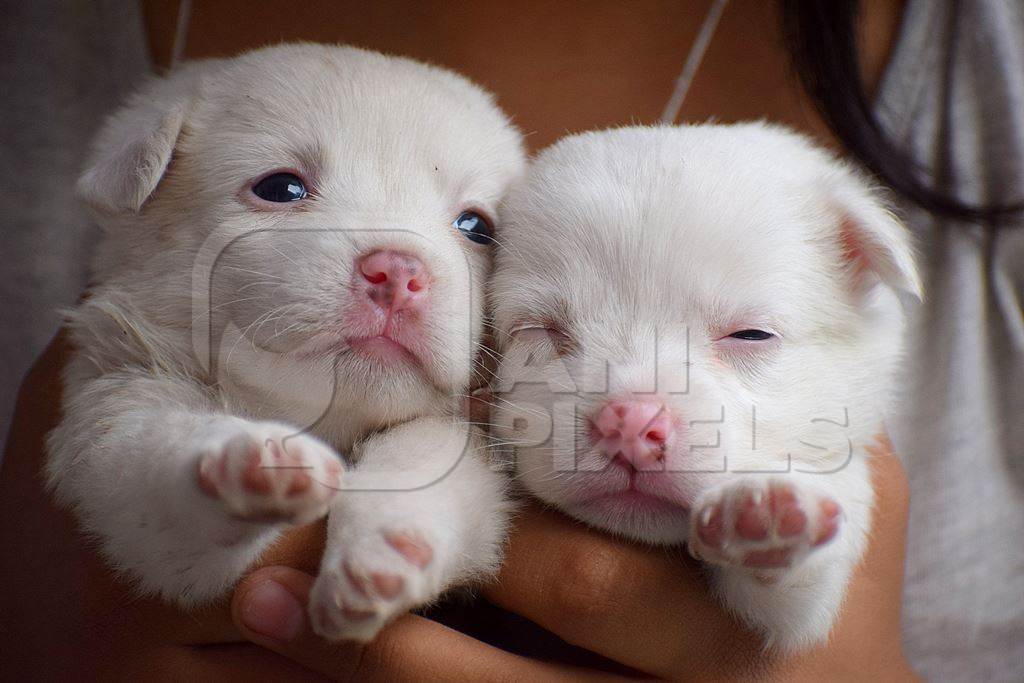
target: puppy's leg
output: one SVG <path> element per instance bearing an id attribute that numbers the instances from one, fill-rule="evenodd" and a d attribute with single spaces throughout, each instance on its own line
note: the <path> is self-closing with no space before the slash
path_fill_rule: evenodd
<path id="1" fill-rule="evenodd" d="M 399 426 L 368 441 L 352 476 L 364 490 L 347 490 L 331 505 L 327 545 L 319 576 L 311 594 L 310 611 L 315 631 L 329 639 L 371 640 L 389 619 L 434 600 L 449 586 L 479 578 L 497 569 L 510 508 L 502 476 L 485 464 L 482 441 L 463 425 L 450 420 L 423 418 Z M 366 490 L 388 485 L 392 490 Z"/>
<path id="2" fill-rule="evenodd" d="M 328 446 L 285 425 L 247 420 L 221 413 L 199 386 L 185 378 L 126 371 L 88 380 L 70 389 L 64 419 L 50 437 L 49 481 L 62 502 L 74 507 L 87 531 L 101 539 L 104 554 L 145 593 L 155 593 L 186 606 L 221 596 L 278 532 L 282 522 L 305 522 L 323 515 L 339 484 L 340 461 Z"/>
<path id="3" fill-rule="evenodd" d="M 765 636 L 767 646 L 785 652 L 801 649 L 826 640 L 844 597 L 849 576 L 863 552 L 870 523 L 872 492 L 864 462 L 858 460 L 841 472 L 832 474 L 791 473 L 782 475 L 739 475 L 703 494 L 694 509 L 689 539 L 692 554 L 713 565 L 712 576 L 714 586 L 728 607 Z"/>

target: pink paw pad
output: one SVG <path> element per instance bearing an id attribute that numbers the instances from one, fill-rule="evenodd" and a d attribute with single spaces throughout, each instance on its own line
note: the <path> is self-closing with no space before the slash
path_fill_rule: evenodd
<path id="1" fill-rule="evenodd" d="M 830 499 L 822 499 L 819 503 L 819 511 L 818 530 L 815 536 L 813 545 L 816 547 L 824 544 L 832 540 L 838 532 L 841 514 L 841 509 L 838 504 Z"/>
<path id="2" fill-rule="evenodd" d="M 207 458 L 203 458 L 199 464 L 197 472 L 197 482 L 200 489 L 207 496 L 213 498 L 218 497 L 217 480 L 223 480 L 226 476 L 226 463 L 223 458 L 216 460 Z M 215 468 L 220 472 L 214 473 Z"/>
<path id="3" fill-rule="evenodd" d="M 422 569 L 429 565 L 433 557 L 433 550 L 431 546 L 420 538 L 405 532 L 390 532 L 385 534 L 385 539 L 389 545 L 411 563 Z"/>
<path id="4" fill-rule="evenodd" d="M 757 550 L 747 553 L 743 561 L 743 565 L 752 568 L 780 568 L 789 566 L 792 560 L 794 549 L 790 547 L 781 547 L 762 550 Z"/>
<path id="5" fill-rule="evenodd" d="M 725 539 L 725 522 L 723 510 L 723 506 L 719 505 L 714 505 L 704 509 L 702 518 L 698 526 L 698 535 L 701 541 L 706 545 L 712 547 L 720 547 Z"/>
<path id="6" fill-rule="evenodd" d="M 404 580 L 400 576 L 384 573 L 375 573 L 371 575 L 371 581 L 378 595 L 386 599 L 393 599 L 401 593 L 404 585 Z"/>
<path id="7" fill-rule="evenodd" d="M 264 467 L 258 447 L 252 444 L 247 455 L 242 477 L 243 488 L 253 493 L 264 495 L 270 494 L 273 489 L 273 484 L 268 472 Z M 279 452 L 274 442 L 268 442 L 268 449 L 271 453 L 278 452 L 278 457 L 274 460 L 280 460 Z"/>
<path id="8" fill-rule="evenodd" d="M 404 586 L 404 580 L 399 576 L 390 573 L 376 572 L 366 576 L 356 572 L 349 563 L 345 562 L 341 564 L 343 573 L 355 592 L 362 597 L 367 598 L 371 597 L 371 592 L 385 599 L 393 599 L 400 594 Z"/>

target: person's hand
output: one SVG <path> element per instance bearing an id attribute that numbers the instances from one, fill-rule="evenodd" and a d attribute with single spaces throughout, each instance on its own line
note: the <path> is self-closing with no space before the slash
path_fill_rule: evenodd
<path id="1" fill-rule="evenodd" d="M 559 514 L 531 507 L 518 518 L 500 576 L 484 593 L 492 603 L 525 617 L 567 641 L 648 676 L 687 680 L 914 680 L 902 653 L 899 623 L 908 496 L 906 477 L 886 438 L 873 452 L 872 471 L 878 501 L 868 550 L 852 581 L 845 606 L 828 644 L 787 660 L 765 654 L 758 638 L 739 624 L 712 598 L 696 564 L 684 552 L 640 547 L 591 530 Z M 251 575 L 236 590 L 232 610 L 244 636 L 330 677 L 349 670 L 348 655 L 311 635 L 303 611 L 312 578 L 299 570 L 270 566 Z M 497 650 L 464 647 L 434 674 L 439 678 L 513 678 Z M 400 649 L 391 639 L 404 635 L 402 621 L 384 635 L 387 652 Z M 422 650 L 425 658 L 436 644 L 428 640 Z"/>
<path id="2" fill-rule="evenodd" d="M 305 663 L 338 678 L 402 680 L 492 678 L 496 672 L 525 679 L 572 677 L 574 671 L 507 654 L 427 619 L 411 615 L 398 620 L 368 647 L 315 643 L 318 660 L 288 659 L 243 639 L 233 623 L 227 597 L 222 603 L 188 613 L 157 600 L 134 598 L 126 582 L 113 575 L 88 540 L 83 538 L 71 515 L 55 506 L 41 479 L 45 436 L 58 422 L 61 391 L 59 374 L 68 353 L 67 341 L 59 336 L 36 363 L 22 386 L 0 473 L 0 573 L 0 672 L 9 680 L 128 679 L 309 680 L 312 671 L 300 665 Z M 285 582 L 304 601 L 310 575 L 318 566 L 323 544 L 323 523 L 291 530 L 260 562 L 291 567 L 266 570 L 294 572 L 302 580 Z M 263 608 L 263 618 L 275 619 L 273 599 L 259 602 L 260 592 L 254 590 L 268 574 L 260 573 L 243 583 L 243 594 Z M 314 648 L 308 634 L 293 641 L 296 647 Z"/>

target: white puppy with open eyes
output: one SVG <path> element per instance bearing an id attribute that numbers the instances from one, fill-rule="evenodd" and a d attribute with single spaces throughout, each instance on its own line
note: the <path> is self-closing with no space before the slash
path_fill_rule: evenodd
<path id="1" fill-rule="evenodd" d="M 898 292 L 921 294 L 908 236 L 861 175 L 791 131 L 755 122 L 743 125 L 629 128 L 569 136 L 539 155 L 525 179 L 511 190 L 502 213 L 501 245 L 491 286 L 497 338 L 503 358 L 496 374 L 496 438 L 515 447 L 518 478 L 534 495 L 599 528 L 650 543 L 683 544 L 707 564 L 713 586 L 727 607 L 763 634 L 769 647 L 788 652 L 825 640 L 844 597 L 847 582 L 865 547 L 873 501 L 865 449 L 879 434 L 890 402 L 901 349 L 903 315 Z"/>
<path id="2" fill-rule="evenodd" d="M 148 83 L 103 128 L 78 189 L 103 227 L 89 296 L 68 318 L 75 353 L 67 370 L 63 420 L 49 438 L 48 480 L 62 502 L 71 506 L 108 559 L 140 590 L 189 606 L 221 597 L 285 527 L 329 515 L 326 553 L 309 605 L 314 628 L 325 637 L 367 640 L 392 616 L 430 601 L 447 587 L 485 575 L 497 564 L 509 508 L 501 477 L 484 461 L 480 443 L 458 416 L 458 399 L 470 383 L 482 328 L 484 281 L 489 270 L 491 218 L 502 195 L 525 166 L 521 138 L 488 94 L 458 75 L 420 63 L 352 48 L 305 44 L 267 48 L 232 59 L 194 63 Z"/>

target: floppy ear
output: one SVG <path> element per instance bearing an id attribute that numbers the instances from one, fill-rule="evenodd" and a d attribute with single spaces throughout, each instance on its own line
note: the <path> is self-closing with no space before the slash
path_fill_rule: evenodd
<path id="1" fill-rule="evenodd" d="M 125 105 L 108 118 L 93 144 L 93 151 L 86 168 L 76 184 L 79 197 L 98 210 L 109 213 L 138 212 L 155 189 L 166 171 L 184 122 L 190 98 L 186 92 L 194 79 L 184 79 L 181 74 L 151 81 Z"/>
<path id="2" fill-rule="evenodd" d="M 920 300 L 923 294 L 921 281 L 915 261 L 909 232 L 876 195 L 867 182 L 854 173 L 844 173 L 832 189 L 831 196 L 833 206 L 839 213 L 839 240 L 841 250 L 849 271 L 859 287 L 868 287 L 878 280 L 894 289 L 908 292 Z"/>

